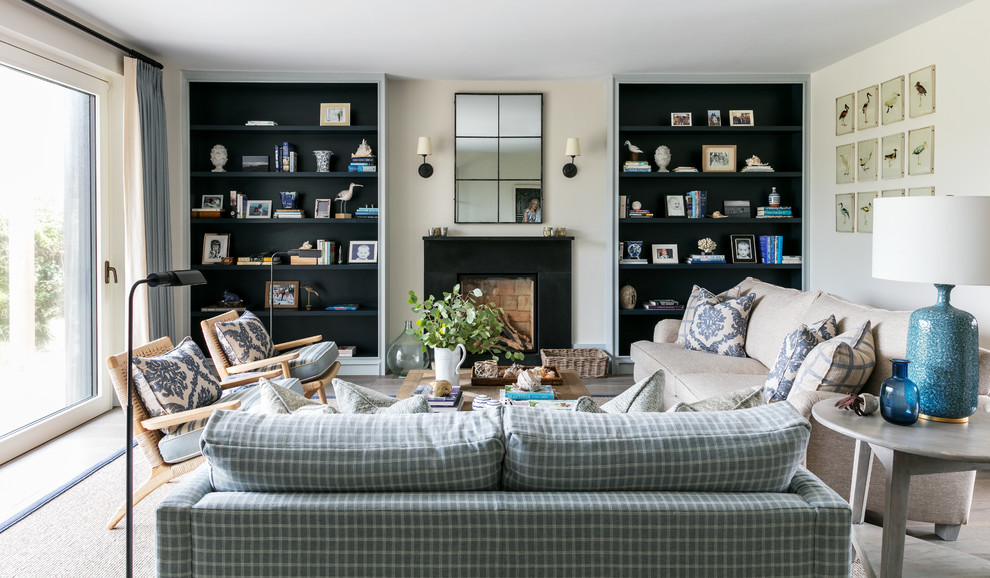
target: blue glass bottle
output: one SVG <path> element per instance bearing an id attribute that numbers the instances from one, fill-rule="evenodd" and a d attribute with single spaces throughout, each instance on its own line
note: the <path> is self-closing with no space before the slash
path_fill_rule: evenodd
<path id="1" fill-rule="evenodd" d="M 891 359 L 892 365 L 892 375 L 881 383 L 880 410 L 882 418 L 890 423 L 898 425 L 912 425 L 918 420 L 920 399 L 918 387 L 914 382 L 907 377 L 907 366 L 909 361 L 905 359 Z"/>

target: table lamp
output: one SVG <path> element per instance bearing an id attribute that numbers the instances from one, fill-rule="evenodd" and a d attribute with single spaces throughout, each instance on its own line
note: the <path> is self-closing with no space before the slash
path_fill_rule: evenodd
<path id="1" fill-rule="evenodd" d="M 979 388 L 978 358 L 979 338 L 977 321 L 972 315 L 950 305 L 950 292 L 955 285 L 990 285 L 990 197 L 982 196 L 881 197 L 874 201 L 873 254 L 872 274 L 874 278 L 935 284 L 937 299 L 935 305 L 915 310 L 910 317 L 907 340 L 907 358 L 911 361 L 908 377 L 918 385 L 920 395 L 920 418 L 943 422 L 965 423 L 977 408 Z"/>

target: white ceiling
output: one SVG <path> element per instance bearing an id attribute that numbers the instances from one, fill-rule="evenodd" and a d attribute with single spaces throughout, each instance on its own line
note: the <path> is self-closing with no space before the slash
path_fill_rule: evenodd
<path id="1" fill-rule="evenodd" d="M 697 1 L 607 2 L 584 0 L 363 0 L 330 1 L 306 0 L 53 0 L 52 5 L 85 21 L 134 48 L 178 68 L 202 70 L 267 70 L 389 73 L 396 76 L 419 79 L 560 80 L 596 79 L 611 73 L 810 73 L 965 4 L 971 0 L 714 0 Z"/>

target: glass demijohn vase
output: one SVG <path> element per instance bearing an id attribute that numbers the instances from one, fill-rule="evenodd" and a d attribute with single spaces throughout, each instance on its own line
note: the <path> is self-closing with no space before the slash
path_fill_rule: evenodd
<path id="1" fill-rule="evenodd" d="M 890 423 L 898 425 L 912 425 L 918 420 L 920 399 L 918 387 L 912 380 L 907 377 L 907 368 L 909 361 L 905 359 L 891 359 L 893 367 L 891 376 L 881 383 L 880 410 L 882 418 Z"/>
<path id="2" fill-rule="evenodd" d="M 413 326 L 411 321 L 405 321 L 405 328 L 400 335 L 395 338 L 388 348 L 386 361 L 389 369 L 397 376 L 405 377 L 410 370 L 428 368 L 429 359 L 428 352 L 423 350 L 421 341 L 411 332 Z"/>

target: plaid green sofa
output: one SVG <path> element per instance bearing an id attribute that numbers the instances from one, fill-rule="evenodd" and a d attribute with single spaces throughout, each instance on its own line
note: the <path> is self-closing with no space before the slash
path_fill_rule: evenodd
<path id="1" fill-rule="evenodd" d="M 201 441 L 207 464 L 191 474 L 159 504 L 157 512 L 158 574 L 164 576 L 849 576 L 851 512 L 847 503 L 800 465 L 811 425 L 787 403 L 730 412 L 610 414 L 555 412 L 514 407 L 441 414 L 392 415 L 266 415 L 241 412 L 215 412 Z"/>

